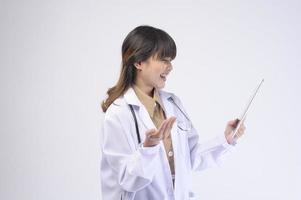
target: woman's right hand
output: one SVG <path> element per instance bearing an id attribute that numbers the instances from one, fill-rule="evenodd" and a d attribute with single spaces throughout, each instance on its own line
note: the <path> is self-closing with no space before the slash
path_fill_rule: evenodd
<path id="1" fill-rule="evenodd" d="M 144 147 L 149 147 L 157 145 L 163 138 L 167 138 L 169 135 L 173 125 L 176 120 L 176 117 L 171 117 L 169 118 L 164 120 L 160 126 L 159 129 L 151 129 L 146 131 L 146 135 L 145 140 L 143 144 Z"/>

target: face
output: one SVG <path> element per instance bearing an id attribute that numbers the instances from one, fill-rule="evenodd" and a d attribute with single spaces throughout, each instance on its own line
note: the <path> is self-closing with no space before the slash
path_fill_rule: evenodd
<path id="1" fill-rule="evenodd" d="M 155 88 L 160 89 L 164 87 L 168 76 L 172 69 L 171 58 L 158 59 L 156 56 L 152 56 L 147 60 L 143 62 L 137 63 L 135 63 L 135 67 L 139 70 L 137 70 L 137 75 L 136 84 L 140 84 L 141 87 L 144 87 L 152 90 L 155 86 Z"/>

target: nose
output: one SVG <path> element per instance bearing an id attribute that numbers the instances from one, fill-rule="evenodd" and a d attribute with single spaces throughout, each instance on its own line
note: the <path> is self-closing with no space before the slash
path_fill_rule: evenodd
<path id="1" fill-rule="evenodd" d="M 173 66 L 170 61 L 167 65 L 167 70 L 168 72 L 172 71 L 173 67 Z"/>

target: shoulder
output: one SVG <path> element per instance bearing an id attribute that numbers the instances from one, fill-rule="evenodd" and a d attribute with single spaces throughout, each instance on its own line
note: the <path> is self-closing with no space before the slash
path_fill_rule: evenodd
<path id="1" fill-rule="evenodd" d="M 170 103 L 174 105 L 179 109 L 181 110 L 181 112 L 185 113 L 185 114 L 188 119 L 188 115 L 185 108 L 184 107 L 182 102 L 179 97 L 175 94 L 170 92 L 167 92 L 162 90 L 160 91 L 161 95 L 162 98 L 167 100 Z"/>
<path id="2" fill-rule="evenodd" d="M 160 91 L 159 89 L 159 92 L 161 96 L 162 97 L 166 97 L 174 95 L 174 93 L 166 91 L 161 89 Z"/>
<path id="3" fill-rule="evenodd" d="M 169 100 L 172 99 L 174 102 L 182 104 L 181 103 L 181 101 L 179 97 L 174 93 L 163 90 L 160 90 L 160 92 L 161 98 Z"/>
<path id="4" fill-rule="evenodd" d="M 167 99 L 171 97 L 172 98 L 178 98 L 174 93 L 167 91 L 163 90 L 159 90 L 159 91 L 161 98 L 166 98 Z"/>
<path id="5" fill-rule="evenodd" d="M 105 119 L 112 118 L 118 118 L 122 116 L 124 116 L 125 113 L 128 113 L 128 105 L 125 100 L 123 96 L 117 98 L 108 108 L 105 114 Z"/>

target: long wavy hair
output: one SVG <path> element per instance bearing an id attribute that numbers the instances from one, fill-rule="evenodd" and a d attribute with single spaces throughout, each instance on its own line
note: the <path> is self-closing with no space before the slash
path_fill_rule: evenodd
<path id="1" fill-rule="evenodd" d="M 157 59 L 163 59 L 167 57 L 174 59 L 177 52 L 175 43 L 171 36 L 164 31 L 160 29 L 149 26 L 143 25 L 145 26 L 139 26 L 132 30 L 126 37 L 123 42 L 122 47 L 122 63 L 120 75 L 118 81 L 116 85 L 108 89 L 107 93 L 108 97 L 103 101 L 101 106 L 104 113 L 108 108 L 116 99 L 124 94 L 130 86 L 135 83 L 136 79 L 137 69 L 134 65 L 136 63 L 142 62 L 155 55 Z"/>

